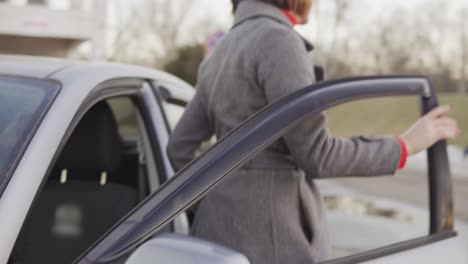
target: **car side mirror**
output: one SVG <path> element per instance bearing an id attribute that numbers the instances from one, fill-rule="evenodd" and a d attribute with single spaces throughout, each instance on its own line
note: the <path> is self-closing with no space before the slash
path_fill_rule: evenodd
<path id="1" fill-rule="evenodd" d="M 242 254 L 215 244 L 195 238 L 176 234 L 165 234 L 146 242 L 135 251 L 126 262 L 126 264 L 145 264 L 162 263 L 187 264 L 250 264 L 249 260 Z"/>

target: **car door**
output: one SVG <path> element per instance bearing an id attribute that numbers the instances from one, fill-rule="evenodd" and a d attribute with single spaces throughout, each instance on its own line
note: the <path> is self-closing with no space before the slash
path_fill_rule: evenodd
<path id="1" fill-rule="evenodd" d="M 309 116 L 340 104 L 358 99 L 394 96 L 415 96 L 421 99 L 422 113 L 426 113 L 438 105 L 435 91 L 428 78 L 420 76 L 410 77 L 370 77 L 354 78 L 323 82 L 307 87 L 267 107 L 248 120 L 179 172 L 157 191 L 135 209 L 111 231 L 79 259 L 74 263 L 111 263 L 123 261 L 137 248 L 172 221 L 178 215 L 201 199 L 228 174 L 241 166 L 270 143 L 279 138 L 298 122 Z M 444 261 L 451 263 L 466 263 L 467 259 L 461 243 L 453 227 L 454 219 L 451 180 L 446 148 L 446 142 L 438 142 L 428 151 L 429 163 L 430 209 L 430 235 L 343 258 L 324 262 L 330 264 L 367 263 L 440 263 Z"/>

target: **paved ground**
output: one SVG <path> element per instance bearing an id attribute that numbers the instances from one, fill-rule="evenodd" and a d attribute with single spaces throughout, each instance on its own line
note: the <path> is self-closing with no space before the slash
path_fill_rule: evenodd
<path id="1" fill-rule="evenodd" d="M 334 181 L 342 185 L 368 195 L 379 197 L 387 198 L 424 208 L 428 208 L 428 189 L 426 173 L 406 171 L 392 177 L 383 177 L 368 179 L 342 179 Z M 459 219 L 468 222 L 468 178 L 455 177 L 453 180 L 454 184 L 454 196 L 456 216 Z"/>
<path id="2" fill-rule="evenodd" d="M 411 239 L 420 237 L 428 233 L 428 189 L 426 173 L 407 170 L 395 176 L 371 178 L 328 180 L 318 181 L 319 187 L 326 198 L 327 205 L 329 209 L 328 214 L 334 256 L 339 257 L 347 256 Z M 455 206 L 457 221 L 456 229 L 468 244 L 468 207 L 465 203 L 468 199 L 468 178 L 454 177 L 454 188 Z"/>

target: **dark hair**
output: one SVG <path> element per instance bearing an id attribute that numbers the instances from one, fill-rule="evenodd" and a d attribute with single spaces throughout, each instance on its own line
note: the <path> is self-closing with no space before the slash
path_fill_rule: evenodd
<path id="1" fill-rule="evenodd" d="M 299 13 L 301 13 L 310 8 L 312 4 L 312 0 L 257 0 L 255 1 L 259 1 L 271 4 L 277 7 L 282 9 L 293 10 Z M 233 7 L 233 12 L 235 12 L 236 11 L 239 4 L 239 3 L 244 0 L 231 0 Z"/>

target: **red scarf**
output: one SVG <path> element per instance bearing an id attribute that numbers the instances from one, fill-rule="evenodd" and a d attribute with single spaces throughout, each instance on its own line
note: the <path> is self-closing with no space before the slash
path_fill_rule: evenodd
<path id="1" fill-rule="evenodd" d="M 285 9 L 281 9 L 281 10 L 283 13 L 283 14 L 287 16 L 290 21 L 293 25 L 294 27 L 297 23 L 297 19 L 292 15 L 290 11 Z"/>

